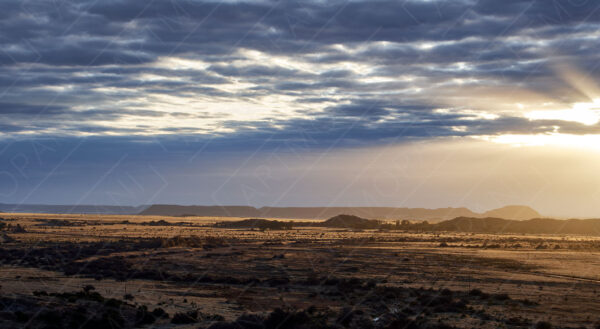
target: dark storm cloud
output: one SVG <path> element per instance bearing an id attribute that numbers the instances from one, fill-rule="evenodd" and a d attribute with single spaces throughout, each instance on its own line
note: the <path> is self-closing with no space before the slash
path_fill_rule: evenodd
<path id="1" fill-rule="evenodd" d="M 297 70 L 289 69 L 272 65 L 269 66 L 265 65 L 251 65 L 243 67 L 238 67 L 223 65 L 213 65 L 208 68 L 208 70 L 213 71 L 223 76 L 236 76 L 248 78 L 261 77 L 269 77 L 276 76 L 284 78 L 289 78 L 291 77 L 303 79 L 312 76 L 305 73 L 300 72 Z"/>
<path id="2" fill-rule="evenodd" d="M 8 115 L 12 115 L 17 114 L 31 117 L 37 115 L 54 115 L 68 113 L 69 109 L 61 106 L 43 105 L 20 104 L 16 103 L 0 103 L 0 112 L 3 116 Z"/>
<path id="3" fill-rule="evenodd" d="M 327 114 L 337 117 L 358 117 L 373 120 L 377 119 L 382 116 L 390 114 L 390 111 L 374 104 L 355 104 L 351 105 L 344 105 L 326 108 Z"/>
<path id="4" fill-rule="evenodd" d="M 458 40 L 468 37 L 500 37 L 516 34 L 525 29 L 596 23 L 600 17 L 595 2 L 587 1 L 580 5 L 571 1 L 511 1 L 507 4 L 494 1 L 477 2 L 467 1 L 414 1 L 398 2 L 394 1 L 362 2 L 335 1 L 322 3 L 312 2 L 257 2 L 253 3 L 235 2 L 231 3 L 190 1 L 182 2 L 160 1 L 100 1 L 75 3 L 67 2 L 34 4 L 11 2 L 4 4 L 2 44 L 18 44 L 20 49 L 4 50 L 3 63 L 22 62 L 40 62 L 59 65 L 99 65 L 111 63 L 123 65 L 141 63 L 153 60 L 157 56 L 185 52 L 230 54 L 235 47 L 248 47 L 276 53 L 310 52 L 333 43 L 363 42 L 367 40 L 404 42 L 428 40 Z"/>

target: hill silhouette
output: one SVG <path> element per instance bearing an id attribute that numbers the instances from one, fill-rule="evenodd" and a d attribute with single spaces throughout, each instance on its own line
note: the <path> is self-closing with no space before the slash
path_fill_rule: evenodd
<path id="1" fill-rule="evenodd" d="M 490 233 L 510 233 L 533 234 L 567 234 L 590 235 L 600 235 L 600 219 L 576 219 L 562 220 L 547 218 L 538 218 L 526 220 L 509 220 L 498 218 L 474 218 L 460 217 L 454 219 L 430 225 L 429 230 L 465 232 Z"/>
<path id="2" fill-rule="evenodd" d="M 547 218 L 538 218 L 526 220 L 510 220 L 498 218 L 483 218 L 459 217 L 433 224 L 424 222 L 412 223 L 405 221 L 394 223 L 386 223 L 379 220 L 367 219 L 352 215 L 341 214 L 320 222 L 281 221 L 262 219 L 249 219 L 216 223 L 215 227 L 228 228 L 289 229 L 296 227 L 316 227 L 358 229 L 378 229 L 439 232 L 443 231 L 450 232 L 479 233 L 502 234 L 500 233 L 536 234 L 592 235 L 600 236 L 600 219 L 576 219 L 562 220 Z"/>
<path id="3" fill-rule="evenodd" d="M 380 227 L 382 223 L 380 221 L 362 218 L 357 216 L 341 214 L 330 218 L 323 222 L 318 224 L 319 226 L 333 228 L 341 228 L 364 229 L 372 229 Z"/>
<path id="4" fill-rule="evenodd" d="M 498 217 L 510 219 L 528 219 L 542 216 L 528 206 L 510 206 L 492 210 L 485 213 L 477 213 L 463 207 L 459 208 L 439 208 L 435 209 L 417 208 L 371 207 L 267 207 L 257 208 L 246 206 L 191 206 L 169 205 L 153 205 L 138 213 L 143 215 L 184 216 L 184 215 L 226 217 L 251 217 L 274 218 L 317 219 L 325 219 L 344 214 L 365 218 L 421 220 L 436 221 L 448 220 L 458 217 L 493 217 Z"/>
<path id="5" fill-rule="evenodd" d="M 500 218 L 520 220 L 525 220 L 534 218 L 538 218 L 543 217 L 538 212 L 531 208 L 527 206 L 511 205 L 503 207 L 484 212 L 481 217 L 487 218 L 491 217 Z"/>
<path id="6" fill-rule="evenodd" d="M 240 228 L 279 229 L 291 229 L 295 227 L 317 227 L 336 228 L 359 229 L 373 229 L 388 225 L 379 220 L 367 219 L 356 216 L 342 214 L 330 218 L 324 221 L 320 222 L 284 221 L 263 219 L 252 218 L 254 219 L 246 219 L 235 221 L 226 221 L 215 223 L 214 226 L 221 228 Z"/>
<path id="7" fill-rule="evenodd" d="M 263 207 L 258 209 L 262 217 L 277 218 L 295 218 L 318 219 L 326 219 L 340 214 L 344 214 L 368 218 L 391 219 L 410 219 L 419 220 L 423 219 L 436 220 L 450 219 L 460 216 L 476 216 L 479 215 L 466 208 L 439 208 L 435 209 L 417 208 L 374 207 Z"/>

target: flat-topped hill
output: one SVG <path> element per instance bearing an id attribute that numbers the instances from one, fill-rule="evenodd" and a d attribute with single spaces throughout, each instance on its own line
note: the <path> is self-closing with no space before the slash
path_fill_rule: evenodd
<path id="1" fill-rule="evenodd" d="M 542 215 L 530 207 L 527 206 L 513 205 L 503 207 L 484 212 L 481 216 L 473 216 L 476 217 L 480 217 L 487 218 L 491 217 L 508 219 L 523 220 L 542 217 Z"/>

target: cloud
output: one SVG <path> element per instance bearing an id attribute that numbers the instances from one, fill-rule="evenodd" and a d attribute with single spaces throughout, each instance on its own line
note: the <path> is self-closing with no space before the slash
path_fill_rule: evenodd
<path id="1" fill-rule="evenodd" d="M 533 110 L 564 107 L 581 100 L 581 95 L 557 76 L 551 65 L 556 61 L 572 61 L 587 72 L 595 72 L 599 57 L 597 40 L 590 36 L 598 30 L 600 21 L 598 5 L 592 2 L 554 1 L 550 5 L 542 1 L 447 1 L 353 1 L 303 1 L 299 2 L 231 1 L 156 2 L 110 1 L 57 2 L 31 2 L 5 1 L 0 4 L 0 105 L 4 138 L 122 135 L 133 136 L 197 134 L 231 144 L 267 138 L 279 141 L 324 140 L 350 146 L 383 143 L 398 136 L 424 138 L 528 132 L 566 131 L 577 134 L 595 130 L 565 122 L 531 122 L 519 113 L 516 102 Z M 516 100 L 497 96 L 513 88 L 544 95 L 537 100 Z"/>

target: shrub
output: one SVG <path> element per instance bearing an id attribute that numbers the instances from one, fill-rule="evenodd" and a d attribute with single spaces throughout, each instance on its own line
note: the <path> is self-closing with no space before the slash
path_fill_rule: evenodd
<path id="1" fill-rule="evenodd" d="M 264 329 L 265 327 L 263 323 L 264 319 L 261 316 L 252 314 L 245 314 L 238 317 L 238 319 L 234 322 L 240 327 L 246 329 Z"/>
<path id="2" fill-rule="evenodd" d="M 453 294 L 454 293 L 450 290 L 446 288 L 445 288 L 441 291 L 441 295 L 446 296 L 452 296 Z"/>
<path id="3" fill-rule="evenodd" d="M 535 328 L 538 329 L 552 329 L 552 327 L 551 323 L 544 321 L 540 321 L 536 324 Z"/>
<path id="4" fill-rule="evenodd" d="M 18 311 L 14 312 L 14 314 L 15 317 L 18 322 L 26 322 L 30 319 L 30 315 L 26 314 L 21 311 Z"/>
<path id="5" fill-rule="evenodd" d="M 504 301 L 512 299 L 510 297 L 510 296 L 505 293 L 500 293 L 502 294 L 497 294 L 493 296 L 493 298 L 500 301 Z"/>
<path id="6" fill-rule="evenodd" d="M 140 326 L 154 323 L 156 319 L 148 312 L 145 306 L 138 308 L 138 309 L 135 316 L 135 324 L 136 326 Z"/>
<path id="7" fill-rule="evenodd" d="M 86 293 L 90 293 L 88 292 L 95 290 L 95 287 L 92 285 L 87 285 L 83 287 L 83 291 Z"/>
<path id="8" fill-rule="evenodd" d="M 176 324 L 186 324 L 197 323 L 198 321 L 198 312 L 196 311 L 188 311 L 190 312 L 182 313 L 176 313 L 173 317 L 171 321 L 171 323 Z"/>
<path id="9" fill-rule="evenodd" d="M 309 317 L 305 312 L 301 312 L 285 311 L 280 308 L 276 308 L 273 312 L 272 311 L 264 322 L 265 329 L 288 328 L 293 328 L 298 327 L 305 324 L 309 321 Z"/>

